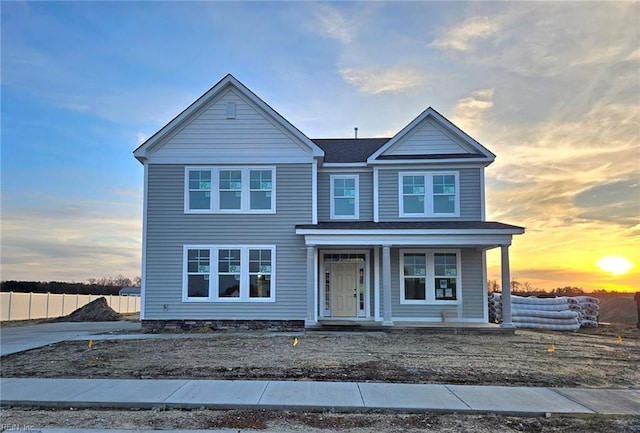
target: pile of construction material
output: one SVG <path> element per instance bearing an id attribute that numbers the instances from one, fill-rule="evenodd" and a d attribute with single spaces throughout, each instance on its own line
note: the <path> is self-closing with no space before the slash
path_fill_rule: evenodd
<path id="1" fill-rule="evenodd" d="M 598 327 L 597 317 L 599 312 L 599 299 L 587 296 L 543 298 L 515 296 L 511 295 L 512 322 L 516 328 L 526 328 L 556 330 L 567 330 L 574 331 L 582 327 Z M 502 322 L 502 299 L 500 293 L 493 293 L 489 298 L 489 320 L 496 323 Z"/>
<path id="2" fill-rule="evenodd" d="M 576 296 L 574 297 L 568 297 L 569 307 L 578 313 L 578 317 L 581 327 L 589 327 L 594 328 L 598 326 L 599 306 L 599 299 L 594 297 L 586 296 Z"/>

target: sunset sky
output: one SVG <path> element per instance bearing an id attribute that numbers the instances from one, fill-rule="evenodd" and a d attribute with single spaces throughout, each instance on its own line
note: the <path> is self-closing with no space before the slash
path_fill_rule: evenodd
<path id="1" fill-rule="evenodd" d="M 526 235 L 516 237 L 510 251 L 512 278 L 545 289 L 567 286 L 640 292 L 640 2 L 441 2 L 178 2 L 6 2 L 1 3 L 2 280 L 84 281 L 92 277 L 140 275 L 143 168 L 132 156 L 133 149 L 230 72 L 310 138 L 351 137 L 357 125 L 360 137 L 391 137 L 430 105 L 496 154 L 497 160 L 486 171 L 487 219 L 527 227 Z M 634 267 L 619 276 L 601 269 L 596 262 L 606 256 L 621 256 Z M 489 252 L 489 279 L 499 279 L 499 250 Z"/>

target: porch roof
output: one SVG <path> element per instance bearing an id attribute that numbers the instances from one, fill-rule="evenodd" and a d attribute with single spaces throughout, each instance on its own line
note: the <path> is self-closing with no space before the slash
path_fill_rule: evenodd
<path id="1" fill-rule="evenodd" d="M 305 245 L 379 245 L 402 246 L 436 246 L 479 247 L 483 249 L 488 249 L 503 245 L 510 245 L 513 235 L 524 234 L 525 228 L 498 222 L 476 221 L 432 221 L 410 222 L 368 222 L 358 221 L 350 222 L 323 222 L 316 224 L 296 225 L 296 234 L 305 236 Z"/>

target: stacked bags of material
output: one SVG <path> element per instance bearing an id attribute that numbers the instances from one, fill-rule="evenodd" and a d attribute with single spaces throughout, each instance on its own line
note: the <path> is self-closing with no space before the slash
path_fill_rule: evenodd
<path id="1" fill-rule="evenodd" d="M 502 310 L 501 293 L 492 293 L 488 299 L 489 323 L 497 323 L 501 322 L 502 316 Z"/>
<path id="2" fill-rule="evenodd" d="M 576 330 L 580 328 L 580 323 L 578 319 L 578 313 L 570 309 L 568 300 L 564 297 L 552 298 L 520 297 L 516 296 L 512 296 L 512 318 L 514 325 L 518 328 L 538 328 L 552 330 Z"/>
<path id="3" fill-rule="evenodd" d="M 599 304 L 599 299 L 594 297 L 586 296 L 576 296 L 567 298 L 570 308 L 578 313 L 578 317 L 581 327 L 587 327 L 594 328 L 598 326 Z"/>
<path id="4" fill-rule="evenodd" d="M 564 297 L 548 298 L 526 297 L 515 296 L 511 295 L 512 322 L 516 328 L 526 328 L 556 330 L 568 330 L 575 331 L 581 327 L 581 312 L 577 311 L 580 304 L 579 301 L 569 301 L 570 298 Z M 493 317 L 493 321 L 498 322 L 502 320 L 502 309 L 501 294 L 494 293 L 489 299 L 489 315 Z"/>

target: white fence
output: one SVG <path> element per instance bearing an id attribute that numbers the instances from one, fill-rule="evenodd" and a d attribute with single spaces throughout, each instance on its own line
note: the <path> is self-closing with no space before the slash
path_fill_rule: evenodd
<path id="1" fill-rule="evenodd" d="M 4 321 L 52 318 L 65 316 L 96 299 L 105 297 L 109 306 L 115 311 L 123 314 L 140 312 L 140 296 L 99 295 L 59 294 L 41 293 L 0 292 L 0 320 Z"/>

